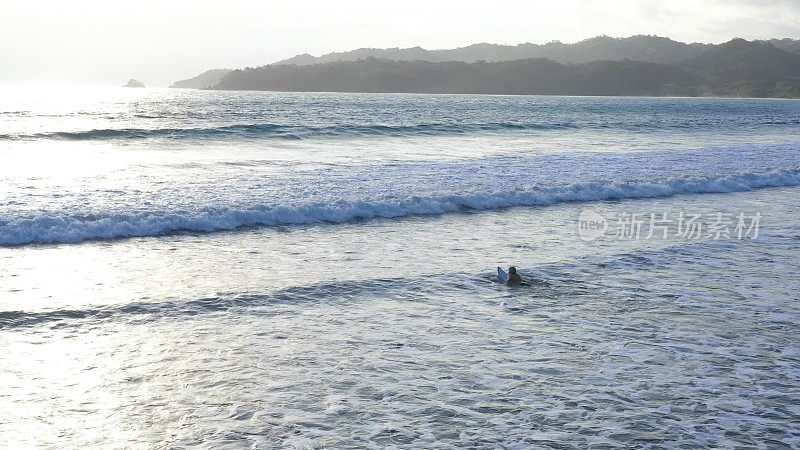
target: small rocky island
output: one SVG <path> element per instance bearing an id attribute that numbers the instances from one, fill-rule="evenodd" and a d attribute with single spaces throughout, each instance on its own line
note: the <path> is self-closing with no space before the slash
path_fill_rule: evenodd
<path id="1" fill-rule="evenodd" d="M 144 88 L 145 86 L 143 82 L 134 79 L 130 79 L 126 84 L 121 87 L 138 88 Z"/>

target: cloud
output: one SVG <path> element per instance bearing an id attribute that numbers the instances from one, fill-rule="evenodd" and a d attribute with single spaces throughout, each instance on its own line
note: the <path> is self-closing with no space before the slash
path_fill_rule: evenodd
<path id="1" fill-rule="evenodd" d="M 479 42 L 509 43 L 561 41 L 572 42 L 602 34 L 620 36 L 655 34 L 683 41 L 722 42 L 738 36 L 750 39 L 776 37 L 800 38 L 800 2 L 785 0 L 748 1 L 740 0 L 673 1 L 639 0 L 586 0 L 478 2 L 447 0 L 437 2 L 410 0 L 401 4 L 361 0 L 336 2 L 265 2 L 253 0 L 212 0 L 180 1 L 142 0 L 137 2 L 79 1 L 74 2 L 31 0 L 4 6 L 0 21 L 0 81 L 43 79 L 68 79 L 117 85 L 132 77 L 143 80 L 149 85 L 165 85 L 213 67 L 239 67 L 265 64 L 301 53 L 318 54 L 361 47 L 403 47 L 419 45 L 428 48 L 447 48 Z"/>

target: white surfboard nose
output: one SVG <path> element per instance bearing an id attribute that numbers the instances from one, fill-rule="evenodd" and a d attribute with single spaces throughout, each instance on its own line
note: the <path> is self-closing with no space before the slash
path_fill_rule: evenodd
<path id="1" fill-rule="evenodd" d="M 500 282 L 505 283 L 506 283 L 508 279 L 508 275 L 502 268 L 498 266 L 497 268 L 498 278 Z"/>

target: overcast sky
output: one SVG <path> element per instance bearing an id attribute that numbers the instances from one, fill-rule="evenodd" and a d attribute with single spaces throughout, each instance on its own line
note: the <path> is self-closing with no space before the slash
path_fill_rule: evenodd
<path id="1" fill-rule="evenodd" d="M 777 37 L 800 38 L 800 0 L 629 0 L 485 1 L 481 2 L 457 1 L 303 1 L 208 0 L 176 1 L 165 0 L 87 1 L 7 0 L 0 7 L 0 82 L 50 81 L 118 85 L 133 77 L 150 86 L 165 86 L 177 80 L 187 78 L 211 68 L 234 68 L 263 65 L 304 52 L 316 55 L 362 47 L 409 47 L 418 45 L 428 49 L 451 48 L 481 42 L 516 44 L 525 42 L 542 43 L 554 40 L 572 42 L 603 34 L 619 37 L 641 34 L 654 34 L 688 42 L 723 42 L 735 37 L 750 39 Z"/>

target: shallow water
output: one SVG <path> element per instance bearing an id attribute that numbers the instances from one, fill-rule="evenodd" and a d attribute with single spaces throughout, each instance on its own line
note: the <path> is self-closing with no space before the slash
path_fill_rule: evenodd
<path id="1" fill-rule="evenodd" d="M 94 90 L 64 100 L 3 97 L 0 186 L 0 432 L 8 445 L 51 447 L 438 447 L 800 447 L 800 351 L 797 346 L 800 236 L 800 143 L 795 122 L 800 103 L 794 101 L 248 93 Z M 617 239 L 610 232 L 594 241 L 581 240 L 577 227 L 580 212 L 588 209 L 609 219 L 632 213 L 761 214 L 758 237 Z M 516 264 L 529 285 L 511 289 L 494 282 L 494 266 Z"/>

